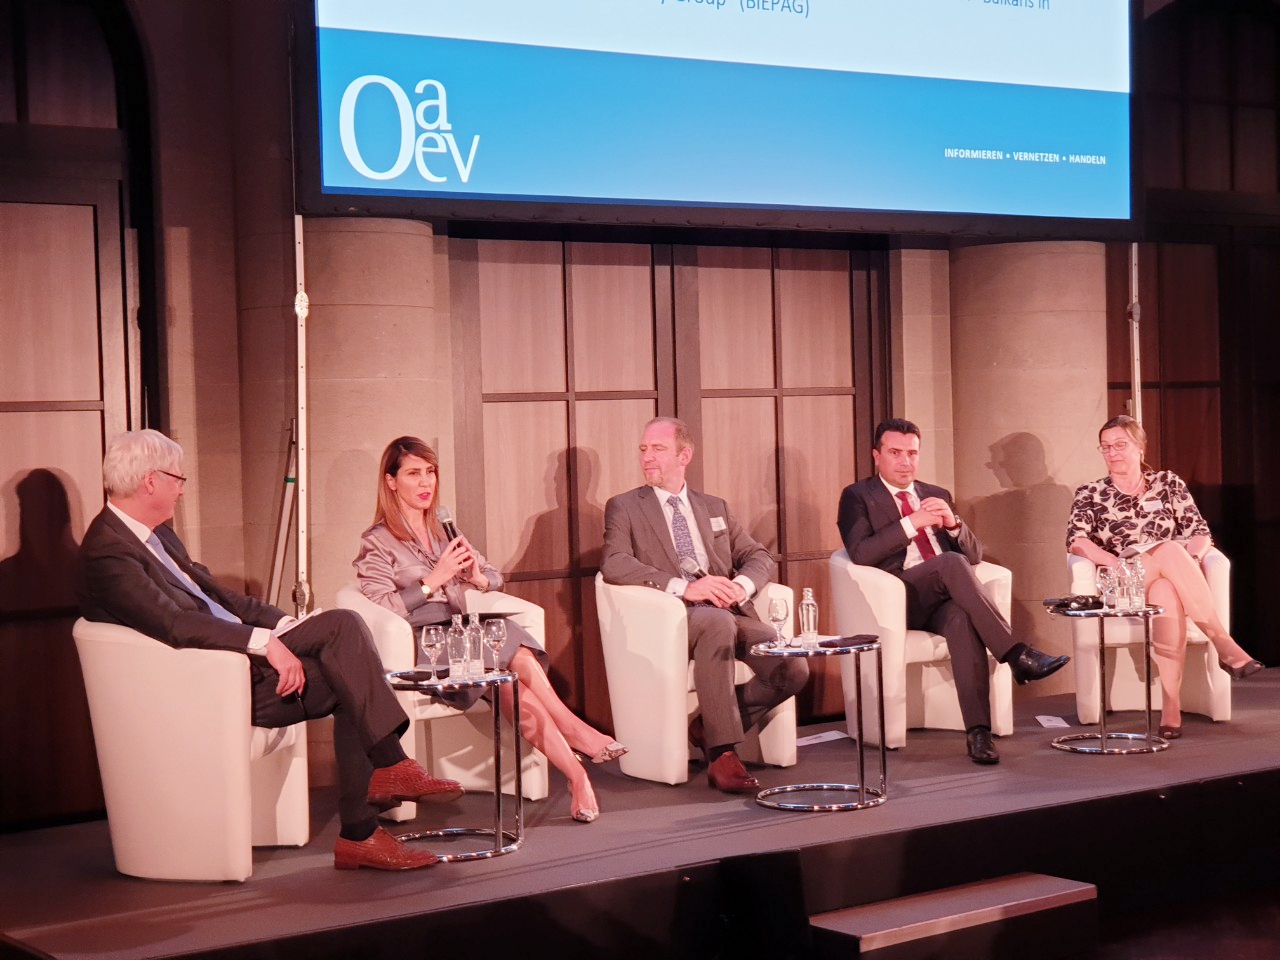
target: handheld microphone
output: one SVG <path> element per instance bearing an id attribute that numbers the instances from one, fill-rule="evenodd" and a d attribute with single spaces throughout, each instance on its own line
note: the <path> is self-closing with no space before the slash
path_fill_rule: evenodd
<path id="1" fill-rule="evenodd" d="M 686 556 L 680 560 L 680 568 L 683 573 L 695 579 L 701 579 L 709 574 L 698 564 L 695 558 Z M 750 616 L 746 608 L 746 602 L 738 603 L 733 603 L 730 608 L 741 616 Z"/>
<path id="2" fill-rule="evenodd" d="M 458 529 L 453 520 L 451 512 L 448 507 L 443 506 L 437 507 L 437 517 L 449 542 L 451 542 L 460 536 Z"/>

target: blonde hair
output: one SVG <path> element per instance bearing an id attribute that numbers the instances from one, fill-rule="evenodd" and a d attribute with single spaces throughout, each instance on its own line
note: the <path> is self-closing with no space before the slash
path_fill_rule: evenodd
<path id="1" fill-rule="evenodd" d="M 644 426 L 644 433 L 651 427 L 660 424 L 673 426 L 677 452 L 686 448 L 693 448 L 693 440 L 688 425 L 681 419 L 672 417 L 660 416 L 652 419 Z"/>
<path id="2" fill-rule="evenodd" d="M 1148 470 L 1153 469 L 1144 457 L 1148 442 L 1147 434 L 1140 421 L 1130 416 L 1121 414 L 1108 420 L 1099 430 L 1098 437 L 1100 444 L 1102 433 L 1109 429 L 1122 428 L 1133 442 L 1137 444 L 1140 449 L 1140 467 Z"/>
<path id="3" fill-rule="evenodd" d="M 406 436 L 393 440 L 384 451 L 381 458 L 381 467 L 378 480 L 374 525 L 381 523 L 398 539 L 405 541 L 415 541 L 415 536 L 405 522 L 397 496 L 388 485 L 385 478 L 397 475 L 406 457 L 413 456 L 423 459 L 436 471 L 437 479 L 436 494 L 425 518 L 428 531 L 435 540 L 443 543 L 445 535 L 437 513 L 440 500 L 439 464 L 436 452 L 419 438 Z"/>

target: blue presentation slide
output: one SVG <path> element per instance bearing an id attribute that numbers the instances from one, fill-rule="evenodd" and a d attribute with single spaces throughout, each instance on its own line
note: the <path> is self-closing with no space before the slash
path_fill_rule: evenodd
<path id="1" fill-rule="evenodd" d="M 483 199 L 976 213 L 1121 220 L 1130 216 L 1128 14 L 1124 0 L 935 0 L 870 4 L 840 0 L 474 0 L 449 4 L 410 0 L 323 0 L 317 8 L 323 192 Z"/>

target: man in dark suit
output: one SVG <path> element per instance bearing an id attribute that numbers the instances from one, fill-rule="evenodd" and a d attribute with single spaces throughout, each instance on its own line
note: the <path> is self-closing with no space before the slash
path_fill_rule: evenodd
<path id="1" fill-rule="evenodd" d="M 88 620 L 126 625 L 171 646 L 229 650 L 246 654 L 246 670 L 252 684 L 252 721 L 257 726 L 280 727 L 332 713 L 340 788 L 339 809 L 341 826 L 334 859 L 335 868 L 413 869 L 438 862 L 430 851 L 401 843 L 377 825 L 377 813 L 403 801 L 442 801 L 456 799 L 463 791 L 455 781 L 435 779 L 401 750 L 399 739 L 409 722 L 385 680 L 373 642 L 359 615 L 341 609 L 296 621 L 271 605 L 220 586 L 205 567 L 191 560 L 180 539 L 167 524 L 184 490 L 181 446 L 155 430 L 121 434 L 109 444 L 103 467 L 108 503 L 91 524 L 79 549 L 76 596 Z"/>
<path id="2" fill-rule="evenodd" d="M 1047 655 L 1013 639 L 1011 630 L 975 576 L 972 567 L 982 559 L 982 544 L 973 530 L 955 514 L 953 500 L 946 489 L 916 481 L 920 444 L 920 429 L 908 420 L 889 419 L 876 426 L 872 452 L 877 474 L 846 487 L 839 502 L 838 526 L 849 557 L 855 563 L 878 567 L 901 578 L 906 584 L 908 629 L 927 629 L 945 636 L 951 658 L 962 715 L 966 726 L 968 755 L 978 764 L 995 764 L 1000 760 L 991 733 L 987 652 L 1009 665 L 1018 684 L 1048 677 L 1068 662 L 1069 657 Z"/>
<path id="3" fill-rule="evenodd" d="M 803 658 L 752 657 L 745 651 L 753 644 L 774 639 L 774 629 L 759 621 L 749 599 L 775 575 L 776 565 L 766 549 L 743 529 L 722 499 L 688 489 L 684 476 L 695 451 L 686 424 L 673 418 L 655 418 L 646 426 L 639 449 L 646 485 L 611 498 L 606 505 L 602 573 L 609 583 L 647 586 L 680 596 L 688 606 L 688 637 L 701 713 L 690 726 L 691 740 L 706 751 L 709 785 L 725 792 L 753 792 L 760 786 L 742 763 L 734 748 L 769 711 L 802 688 L 809 674 Z M 750 665 L 756 677 L 737 690 L 734 682 L 735 658 Z"/>

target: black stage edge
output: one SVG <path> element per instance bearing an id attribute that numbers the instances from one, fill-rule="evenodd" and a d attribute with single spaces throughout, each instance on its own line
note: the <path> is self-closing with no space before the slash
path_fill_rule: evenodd
<path id="1" fill-rule="evenodd" d="M 336 824 L 329 790 L 313 795 L 314 840 L 303 850 L 258 850 L 254 877 L 244 884 L 180 884 L 140 881 L 113 872 L 105 823 L 81 824 L 0 837 L 0 957 L 95 958 L 394 958 L 433 955 L 451 945 L 484 956 L 719 957 L 743 952 L 780 958 L 810 955 L 809 914 L 1021 871 L 1039 872 L 1097 884 L 1102 920 L 1155 908 L 1176 913 L 1177 905 L 1273 884 L 1280 844 L 1280 673 L 1278 669 L 1236 686 L 1235 717 L 1227 724 L 1186 716 L 1183 738 L 1158 755 L 1080 756 L 1055 751 L 1033 714 L 1075 715 L 1071 698 L 1057 695 L 1020 704 L 1016 735 L 998 741 L 1004 762 L 984 769 L 966 761 L 962 733 L 917 730 L 889 759 L 889 802 L 869 810 L 821 814 L 783 813 L 710 791 L 700 766 L 691 767 L 691 782 L 675 788 L 632 781 L 609 766 L 591 769 L 604 814 L 589 827 L 571 822 L 563 780 L 554 773 L 552 797 L 526 806 L 527 838 L 524 849 L 494 861 L 446 865 L 407 874 L 333 871 L 330 859 Z M 854 747 L 845 738 L 802 747 L 797 768 L 758 770 L 763 785 L 851 779 Z M 482 818 L 491 801 L 481 795 L 397 829 Z M 1137 714 L 1121 714 L 1112 728 L 1135 726 Z"/>

